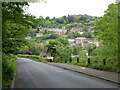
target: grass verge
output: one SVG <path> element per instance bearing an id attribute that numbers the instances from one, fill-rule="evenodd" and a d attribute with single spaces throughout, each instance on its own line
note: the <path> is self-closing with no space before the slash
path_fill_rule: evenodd
<path id="1" fill-rule="evenodd" d="M 2 86 L 3 90 L 5 88 L 10 88 L 12 83 L 12 81 L 16 72 L 16 63 L 17 57 L 15 55 L 11 54 L 4 54 L 3 52 L 2 57 Z"/>
<path id="2" fill-rule="evenodd" d="M 33 55 L 27 55 L 19 54 L 16 56 L 23 58 L 28 58 L 32 60 L 40 62 L 47 63 L 47 60 L 44 59 L 39 56 Z"/>

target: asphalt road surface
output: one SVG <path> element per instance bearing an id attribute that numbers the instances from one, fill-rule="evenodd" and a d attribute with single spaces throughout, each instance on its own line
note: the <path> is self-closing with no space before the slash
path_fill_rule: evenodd
<path id="1" fill-rule="evenodd" d="M 31 59 L 19 58 L 17 62 L 17 71 L 14 83 L 14 88 L 117 88 L 117 85 L 113 83 L 106 81 L 102 80 L 92 77 L 88 76 L 78 73 L 67 70 L 57 67 L 43 63 L 38 62 L 30 60 Z"/>

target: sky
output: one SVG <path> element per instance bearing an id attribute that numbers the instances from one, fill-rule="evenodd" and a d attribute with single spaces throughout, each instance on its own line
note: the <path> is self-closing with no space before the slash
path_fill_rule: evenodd
<path id="1" fill-rule="evenodd" d="M 55 17 L 58 18 L 56 17 L 61 17 L 65 15 L 77 15 L 81 14 L 83 15 L 85 14 L 93 16 L 102 16 L 104 15 L 104 11 L 107 10 L 109 4 L 114 3 L 115 3 L 115 0 L 45 0 L 48 2 L 44 3 L 43 2 L 39 3 L 29 3 L 29 6 L 27 10 L 27 13 L 30 13 L 38 18 L 38 17 L 43 16 L 44 18 L 48 16 L 51 18 Z"/>

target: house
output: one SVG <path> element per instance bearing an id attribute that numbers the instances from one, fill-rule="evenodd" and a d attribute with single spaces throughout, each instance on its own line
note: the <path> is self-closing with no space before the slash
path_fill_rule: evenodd
<path id="1" fill-rule="evenodd" d="M 68 41 L 71 46 L 75 45 L 75 39 L 68 39 Z"/>
<path id="2" fill-rule="evenodd" d="M 42 37 L 44 35 L 41 33 L 36 33 L 36 37 Z"/>
<path id="3" fill-rule="evenodd" d="M 43 29 L 39 29 L 39 33 L 43 33 L 48 29 L 45 28 L 41 28 Z"/>
<path id="4" fill-rule="evenodd" d="M 88 44 L 88 42 L 87 38 L 83 37 L 79 37 L 75 38 L 75 44 L 77 44 L 81 46 L 84 46 Z"/>
<path id="5" fill-rule="evenodd" d="M 71 32 L 74 32 L 79 31 L 77 32 L 83 31 L 82 28 L 80 28 L 72 27 Z"/>
<path id="6" fill-rule="evenodd" d="M 58 35 L 65 35 L 67 31 L 65 28 L 66 27 L 61 27 L 63 28 L 58 29 L 60 28 L 49 28 L 48 31 L 51 31 Z"/>
<path id="7" fill-rule="evenodd" d="M 92 34 L 95 30 L 93 29 L 95 28 L 90 26 L 88 29 L 88 32 L 92 32 Z"/>
<path id="8" fill-rule="evenodd" d="M 25 39 L 30 40 L 33 38 L 31 36 L 27 36 Z"/>
<path id="9" fill-rule="evenodd" d="M 77 32 L 81 34 L 83 34 L 85 32 L 81 29 L 83 28 L 78 28 L 74 27 L 69 31 L 73 32 Z"/>

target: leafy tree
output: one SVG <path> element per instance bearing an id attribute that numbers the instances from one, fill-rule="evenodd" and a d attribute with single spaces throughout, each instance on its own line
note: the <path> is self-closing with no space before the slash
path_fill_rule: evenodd
<path id="1" fill-rule="evenodd" d="M 57 48 L 60 44 L 58 41 L 54 40 L 50 40 L 48 44 L 46 45 L 47 49 L 47 53 L 48 53 L 52 56 L 54 57 L 55 60 L 55 56 L 56 54 Z"/>
<path id="2" fill-rule="evenodd" d="M 82 29 L 87 32 L 88 30 L 88 26 L 86 25 L 84 25 Z"/>
<path id="3" fill-rule="evenodd" d="M 81 36 L 82 35 L 78 32 L 69 32 L 68 34 L 68 38 L 76 38 Z"/>
<path id="4" fill-rule="evenodd" d="M 51 18 L 48 16 L 44 19 L 49 20 Z"/>
<path id="5" fill-rule="evenodd" d="M 2 51 L 5 53 L 14 53 L 19 50 L 20 47 L 24 44 L 25 44 L 25 40 L 24 39 L 27 34 L 29 27 L 30 29 L 30 24 L 27 19 L 25 21 L 26 16 L 23 13 L 22 7 L 29 4 L 25 3 L 13 2 L 5 2 L 7 3 L 2 3 L 2 15 L 3 13 L 2 18 L 3 18 L 2 23 L 3 23 L 2 30 L 2 47 L 3 47 Z"/>
<path id="6" fill-rule="evenodd" d="M 13 79 L 14 74 L 16 70 L 16 59 L 17 59 L 14 54 L 18 53 L 19 52 L 21 47 L 23 47 L 26 43 L 25 39 L 24 39 L 27 34 L 28 30 L 31 28 L 31 24 L 24 13 L 23 8 L 25 6 L 29 4 L 25 2 L 3 2 L 2 5 L 2 53 L 3 53 L 2 55 L 3 59 L 2 64 L 3 68 L 2 66 L 2 84 L 3 88 L 11 87 L 10 86 Z"/>
<path id="7" fill-rule="evenodd" d="M 57 49 L 55 61 L 58 62 L 67 62 L 68 61 L 70 56 L 71 56 L 72 52 L 72 48 L 67 45 L 68 46 L 62 46 L 64 45 L 60 46 L 57 48 Z"/>
<path id="8" fill-rule="evenodd" d="M 105 12 L 104 16 L 98 21 L 96 23 L 96 30 L 95 35 L 99 38 L 97 39 L 103 40 L 103 42 L 104 46 L 109 48 L 113 49 L 112 51 L 111 49 L 109 54 L 107 54 L 107 55 L 112 58 L 112 55 L 113 53 L 115 58 L 118 54 L 117 51 L 118 53 L 118 4 L 110 4 L 108 7 L 108 8 Z M 117 58 L 116 59 L 117 61 Z"/>
<path id="9" fill-rule="evenodd" d="M 71 24 L 66 24 L 66 29 L 69 31 L 71 28 Z"/>
<path id="10" fill-rule="evenodd" d="M 41 53 L 44 47 L 42 44 L 38 43 L 37 43 L 34 41 L 30 42 L 32 41 L 27 42 L 30 43 L 28 45 L 28 49 L 25 51 L 30 51 L 32 55 L 39 55 L 40 53 L 40 51 Z"/>
<path id="11" fill-rule="evenodd" d="M 88 56 L 90 56 L 93 50 L 96 49 L 96 45 L 92 44 L 87 44 L 89 45 L 84 46 L 84 49 L 88 52 Z"/>
<path id="12" fill-rule="evenodd" d="M 57 41 L 61 42 L 62 44 L 66 46 L 67 45 L 69 45 L 68 39 L 67 39 L 63 37 L 59 37 L 58 39 L 57 37 Z"/>
<path id="13" fill-rule="evenodd" d="M 79 55 L 79 54 L 82 49 L 80 46 L 81 45 L 74 45 L 73 48 L 73 55 Z"/>
<path id="14" fill-rule="evenodd" d="M 44 36 L 40 38 L 43 40 L 54 39 L 56 39 L 58 38 L 58 35 L 53 33 L 45 35 Z"/>
<path id="15" fill-rule="evenodd" d="M 74 16 L 68 16 L 68 19 L 69 23 L 74 22 Z"/>
<path id="16" fill-rule="evenodd" d="M 89 38 L 93 38 L 93 33 L 89 32 L 86 32 L 81 35 L 83 37 Z"/>

